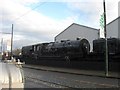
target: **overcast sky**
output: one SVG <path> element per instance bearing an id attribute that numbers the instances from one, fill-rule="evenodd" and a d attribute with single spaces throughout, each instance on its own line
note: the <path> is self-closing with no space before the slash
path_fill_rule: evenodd
<path id="1" fill-rule="evenodd" d="M 0 0 L 0 32 L 5 32 L 10 33 L 11 33 L 11 25 L 14 24 L 14 48 L 21 48 L 22 46 L 31 44 L 38 43 L 49 42 L 54 41 L 54 37 L 65 29 L 73 23 L 77 23 L 78 24 L 87 26 L 92 27 L 98 29 L 100 28 L 100 24 L 99 22 L 100 16 L 103 12 L 103 5 L 102 1 L 104 0 L 99 0 L 97 3 L 97 0 Z M 107 22 L 108 23 L 117 18 L 118 16 L 118 1 L 120 1 L 120 0 L 106 0 Z M 3 38 L 5 42 L 5 40 L 10 40 L 10 35 L 2 34 L 0 33 L 0 39 Z"/>

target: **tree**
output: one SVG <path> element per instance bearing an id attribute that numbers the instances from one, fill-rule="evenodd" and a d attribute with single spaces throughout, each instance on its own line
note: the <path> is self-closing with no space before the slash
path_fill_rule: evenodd
<path id="1" fill-rule="evenodd" d="M 13 51 L 13 55 L 19 56 L 21 52 L 21 49 L 14 49 Z"/>

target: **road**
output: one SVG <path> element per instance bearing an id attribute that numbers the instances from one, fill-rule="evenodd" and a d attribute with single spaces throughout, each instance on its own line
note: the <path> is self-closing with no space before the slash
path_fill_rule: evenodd
<path id="1" fill-rule="evenodd" d="M 108 78 L 93 76 L 78 75 L 65 73 L 54 72 L 48 71 L 44 71 L 38 70 L 27 68 L 23 68 L 25 76 L 25 88 L 72 88 L 70 89 L 75 88 L 118 88 L 119 79 L 112 78 Z"/>

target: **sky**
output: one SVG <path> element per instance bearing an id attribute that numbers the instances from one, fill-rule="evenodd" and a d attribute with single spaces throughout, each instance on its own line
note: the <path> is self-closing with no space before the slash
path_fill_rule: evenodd
<path id="1" fill-rule="evenodd" d="M 103 12 L 103 0 L 98 0 L 100 1 L 94 0 L 0 0 L 0 32 L 6 33 L 11 33 L 11 30 L 12 24 L 14 25 L 13 30 L 14 30 L 13 45 L 14 48 L 20 48 L 23 46 L 39 43 L 49 42 L 53 42 L 54 41 L 54 37 L 57 35 L 73 23 L 76 23 L 82 25 L 87 26 L 98 29 L 100 28 L 100 22 L 99 24 L 100 16 Z M 106 0 L 107 22 L 108 23 L 117 18 L 118 16 L 118 3 L 120 0 Z M 9 34 L 2 34 L 0 33 L 0 39 L 1 41 L 2 37 L 4 42 L 9 40 L 11 39 L 11 35 Z"/>

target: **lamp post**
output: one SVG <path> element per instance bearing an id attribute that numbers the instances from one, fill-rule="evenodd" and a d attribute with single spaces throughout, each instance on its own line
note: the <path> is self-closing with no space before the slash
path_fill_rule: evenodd
<path id="1" fill-rule="evenodd" d="M 3 37 L 1 40 L 1 53 L 2 55 L 3 47 L 2 49 L 3 41 Z"/>
<path id="2" fill-rule="evenodd" d="M 1 49 L 0 58 L 2 61 L 3 50 L 3 46 L 2 48 L 3 42 L 3 37 L 1 40 Z"/>

